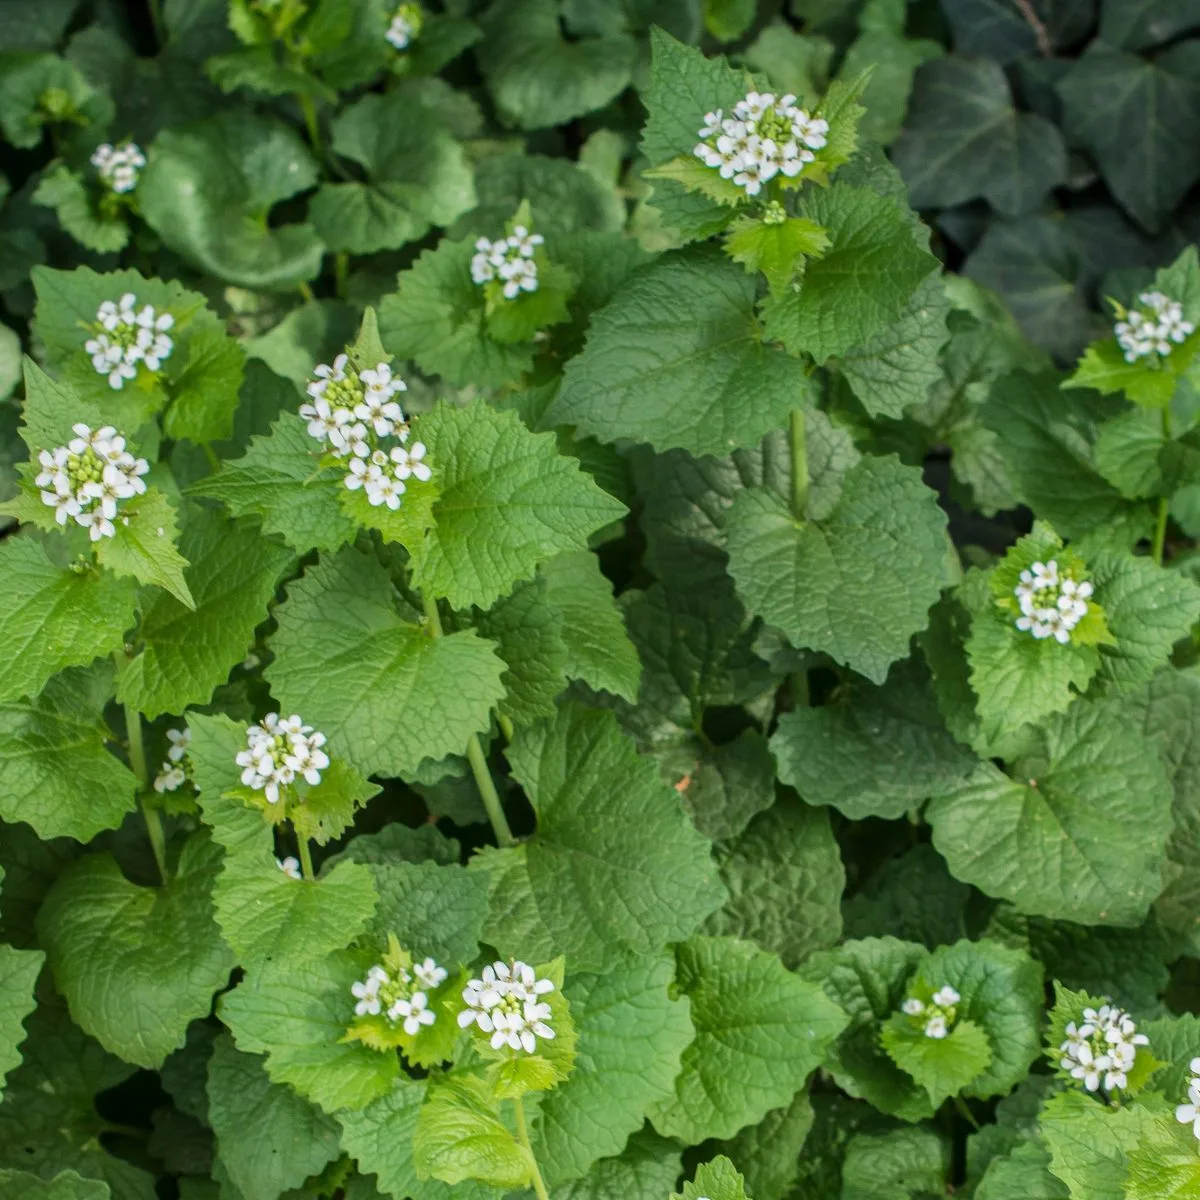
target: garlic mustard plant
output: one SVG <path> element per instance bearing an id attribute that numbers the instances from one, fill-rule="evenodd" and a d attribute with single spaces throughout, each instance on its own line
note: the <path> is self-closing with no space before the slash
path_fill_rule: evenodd
<path id="1" fill-rule="evenodd" d="M 1181 1124 L 1187 1124 L 1192 1126 L 1193 1135 L 1200 1141 L 1200 1056 L 1191 1060 L 1189 1066 L 1190 1074 L 1187 1085 L 1187 1101 L 1178 1105 L 1175 1109 L 1175 1118 Z"/>
<path id="2" fill-rule="evenodd" d="M 1185 318 L 1182 304 L 1155 290 L 1141 292 L 1137 298 L 1137 306 L 1122 312 L 1113 329 L 1126 362 L 1133 363 L 1146 359 L 1162 358 L 1171 354 L 1174 348 L 1187 340 L 1195 331 L 1195 324 Z"/>
<path id="3" fill-rule="evenodd" d="M 236 754 L 237 765 L 242 768 L 241 781 L 244 786 L 262 792 L 267 804 L 279 804 L 286 790 L 299 779 L 314 787 L 321 782 L 321 772 L 330 765 L 330 758 L 323 748 L 326 742 L 325 735 L 302 722 L 296 713 L 284 719 L 274 712 L 266 714 L 260 724 L 250 724 L 246 734 L 246 748 Z"/>
<path id="4" fill-rule="evenodd" d="M 116 146 L 106 143 L 99 145 L 93 153 L 90 160 L 104 185 L 119 196 L 131 193 L 136 187 L 141 170 L 147 165 L 144 154 L 138 145 L 130 141 Z"/>
<path id="5" fill-rule="evenodd" d="M 540 234 L 532 233 L 522 224 L 516 224 L 508 236 L 494 241 L 482 236 L 475 243 L 475 252 L 470 265 L 472 279 L 480 287 L 498 281 L 500 294 L 507 300 L 516 299 L 522 292 L 529 293 L 538 289 L 538 266 L 535 254 L 545 240 Z"/>
<path id="6" fill-rule="evenodd" d="M 405 51 L 420 34 L 424 21 L 424 14 L 419 4 L 407 3 L 402 5 L 392 14 L 385 37 L 388 43 L 398 51 Z"/>
<path id="7" fill-rule="evenodd" d="M 491 1048 L 497 1050 L 505 1047 L 516 1052 L 535 1053 L 538 1039 L 551 1040 L 557 1035 L 549 1023 L 552 1018 L 550 1006 L 539 998 L 555 990 L 552 980 L 537 977 L 533 968 L 519 959 L 509 962 L 497 961 L 483 969 L 480 978 L 469 980 L 462 993 L 464 1008 L 457 1018 L 462 1028 L 475 1027 L 489 1037 Z"/>
<path id="8" fill-rule="evenodd" d="M 1053 638 L 1061 644 L 1069 643 L 1072 629 L 1088 614 L 1088 601 L 1094 590 L 1090 581 L 1060 575 L 1057 561 L 1051 558 L 1047 563 L 1037 562 L 1021 572 L 1020 581 L 1014 589 L 1021 612 L 1015 623 L 1018 630 L 1031 633 L 1035 639 Z"/>
<path id="9" fill-rule="evenodd" d="M 925 1037 L 939 1040 L 945 1038 L 953 1027 L 961 997 L 957 990 L 948 985 L 942 985 L 927 1002 L 915 997 L 909 997 L 902 1004 L 901 1011 L 907 1016 L 917 1019 L 920 1023 Z"/>
<path id="10" fill-rule="evenodd" d="M 1084 1008 L 1080 1019 L 1067 1024 L 1065 1037 L 1059 1048 L 1062 1055 L 1059 1067 L 1091 1093 L 1101 1089 L 1110 1092 L 1126 1088 L 1137 1057 L 1138 1048 L 1149 1046 L 1149 1037 L 1137 1031 L 1137 1025 L 1127 1012 L 1115 1005 L 1105 1004 L 1097 1008 Z"/>
<path id="11" fill-rule="evenodd" d="M 145 304 L 139 310 L 135 293 L 125 293 L 115 302 L 105 300 L 98 308 L 94 325 L 89 328 L 93 335 L 83 344 L 97 373 L 107 377 L 110 389 L 121 390 L 128 381 L 136 380 L 143 369 L 152 374 L 157 373 L 173 352 L 174 343 L 168 332 L 174 325 L 174 316 L 169 312 L 158 312 L 153 305 Z"/>

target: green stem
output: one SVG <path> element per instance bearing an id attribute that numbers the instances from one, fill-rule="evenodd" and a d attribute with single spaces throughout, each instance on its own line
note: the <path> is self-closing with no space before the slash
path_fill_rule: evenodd
<path id="1" fill-rule="evenodd" d="M 315 877 L 308 840 L 302 834 L 296 833 L 298 852 L 302 873 L 302 877 L 307 881 L 313 881 Z"/>
<path id="2" fill-rule="evenodd" d="M 148 0 L 149 11 L 157 45 L 161 47 L 164 43 L 162 15 L 161 10 L 161 0 Z"/>
<path id="3" fill-rule="evenodd" d="M 301 281 L 296 285 L 299 291 L 306 303 L 313 303 L 315 300 L 315 296 L 310 286 L 307 282 Z"/>
<path id="4" fill-rule="evenodd" d="M 211 470 L 216 475 L 220 470 L 221 464 L 219 459 L 210 443 L 204 442 L 201 447 Z"/>
<path id="5" fill-rule="evenodd" d="M 516 841 L 511 831 L 497 790 L 477 735 L 472 734 L 467 743 L 467 756 L 475 781 L 498 843 L 502 847 L 513 846 Z M 435 598 L 426 594 L 423 598 L 423 608 L 430 635 L 436 638 L 444 635 Z"/>
<path id="6" fill-rule="evenodd" d="M 976 1131 L 981 1127 L 960 1095 L 955 1095 L 953 1098 L 955 1109 Z"/>
<path id="7" fill-rule="evenodd" d="M 323 158 L 322 140 L 315 106 L 311 96 L 301 91 L 297 96 L 301 108 L 309 139 L 316 156 L 319 159 Z"/>
<path id="8" fill-rule="evenodd" d="M 531 1144 L 522 1099 L 518 1097 L 513 1100 L 516 1120 L 518 1139 L 527 1152 L 532 1170 L 532 1183 L 538 1200 L 549 1200 L 549 1194 L 541 1174 Z"/>
<path id="9" fill-rule="evenodd" d="M 169 879 L 167 864 L 165 834 L 160 813 L 145 803 L 144 796 L 149 783 L 143 736 L 141 717 L 137 710 L 127 703 L 124 707 L 130 765 L 138 781 L 139 804 L 143 815 L 152 849 L 162 882 L 165 886 Z"/>
<path id="10" fill-rule="evenodd" d="M 334 263 L 335 273 L 335 293 L 338 299 L 345 300 L 347 296 L 349 256 L 346 252 L 340 252 L 335 255 Z"/>
<path id="11" fill-rule="evenodd" d="M 1163 564 L 1169 511 L 1169 498 L 1164 496 L 1159 498 L 1156 524 L 1153 537 L 1152 552 L 1155 563 L 1160 566 Z M 1169 442 L 1172 436 L 1170 411 L 1169 407 L 1165 407 L 1161 412 L 1162 430 L 1164 443 Z"/>
<path id="12" fill-rule="evenodd" d="M 809 478 L 806 449 L 806 427 L 804 410 L 796 408 L 791 411 L 790 418 L 790 430 L 792 481 L 792 511 L 796 519 L 802 522 L 805 518 L 809 489 Z"/>

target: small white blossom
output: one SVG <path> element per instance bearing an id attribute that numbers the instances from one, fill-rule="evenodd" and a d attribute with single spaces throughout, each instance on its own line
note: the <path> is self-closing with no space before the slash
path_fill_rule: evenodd
<path id="1" fill-rule="evenodd" d="M 351 992 L 357 1002 L 354 1011 L 357 1016 L 382 1016 L 392 1025 L 402 1025 L 403 1031 L 410 1036 L 435 1023 L 437 1015 L 430 1007 L 426 989 L 433 991 L 449 974 L 431 958 L 427 959 L 411 971 L 390 959 L 391 970 L 380 964 L 371 965 L 365 980 L 352 984 Z"/>
<path id="2" fill-rule="evenodd" d="M 404 51 L 419 36 L 423 23 L 423 13 L 419 4 L 407 3 L 401 5 L 392 16 L 385 37 L 389 44 L 398 51 Z"/>
<path id="3" fill-rule="evenodd" d="M 118 302 L 106 301 L 99 306 L 95 325 L 91 327 L 92 337 L 85 341 L 84 348 L 96 372 L 107 377 L 110 388 L 121 391 L 126 382 L 136 378 L 142 366 L 154 374 L 173 352 L 174 343 L 168 332 L 174 327 L 174 316 L 168 312 L 159 313 L 152 305 L 144 305 L 139 311 L 134 293 L 125 293 Z"/>
<path id="4" fill-rule="evenodd" d="M 190 729 L 186 726 L 181 729 L 168 729 L 165 735 L 171 744 L 167 752 L 167 758 L 171 763 L 180 763 L 186 755 L 190 744 Z"/>
<path id="5" fill-rule="evenodd" d="M 1176 1120 L 1182 1124 L 1192 1124 L 1193 1136 L 1200 1140 L 1200 1057 L 1192 1059 L 1189 1065 L 1190 1075 L 1187 1091 L 1187 1102 L 1176 1107 L 1175 1112 Z"/>
<path id="6" fill-rule="evenodd" d="M 156 792 L 161 793 L 174 792 L 186 782 L 187 778 L 185 771 L 179 766 L 164 762 L 161 767 L 153 782 L 153 787 Z"/>
<path id="7" fill-rule="evenodd" d="M 466 1006 L 458 1015 L 458 1023 L 463 1029 L 475 1024 L 483 1033 L 490 1035 L 492 1049 L 508 1048 L 515 1051 L 535 1052 L 538 1037 L 549 1041 L 556 1036 L 549 1022 L 552 1018 L 552 1007 L 538 998 L 556 989 L 549 979 L 538 979 L 532 967 L 521 961 L 509 963 L 498 961 L 482 970 L 480 978 L 469 980 L 461 995 Z"/>
<path id="8" fill-rule="evenodd" d="M 397 479 L 404 480 L 414 477 L 421 481 L 428 481 L 432 475 L 431 468 L 423 461 L 427 452 L 424 444 L 418 441 L 408 447 L 402 446 L 393 448 L 389 456 L 394 464 L 394 473 Z"/>
<path id="9" fill-rule="evenodd" d="M 914 998 L 907 998 L 902 1005 L 902 1010 L 906 1015 L 915 1016 L 922 1014 L 925 1010 L 925 1005 L 920 999 Z"/>
<path id="10" fill-rule="evenodd" d="M 146 160 L 140 148 L 134 142 L 127 142 L 117 146 L 107 143 L 99 145 L 91 156 L 91 164 L 96 167 L 101 180 L 115 193 L 124 194 L 132 191 L 136 187 L 141 169 L 145 167 Z"/>
<path id="11" fill-rule="evenodd" d="M 932 1003 L 940 1007 L 947 1008 L 957 1005 L 961 999 L 960 995 L 952 986 L 945 985 L 932 995 Z"/>
<path id="12" fill-rule="evenodd" d="M 92 542 L 115 535 L 115 522 L 121 502 L 146 492 L 143 476 L 149 469 L 149 463 L 127 451 L 125 439 L 110 425 L 94 430 L 80 422 L 72 427 L 75 435 L 65 446 L 39 452 L 38 461 L 42 469 L 35 478 L 42 502 L 55 510 L 56 523 L 64 526 L 72 519 L 88 530 Z"/>
<path id="13" fill-rule="evenodd" d="M 924 1027 L 924 1035 L 929 1038 L 936 1039 L 942 1039 L 946 1037 L 948 1033 L 948 1029 L 946 1019 L 943 1015 L 938 1014 L 929 1018 Z"/>
<path id="14" fill-rule="evenodd" d="M 959 992 L 946 983 L 931 995 L 928 1003 L 915 996 L 908 997 L 901 1003 L 901 1012 L 913 1020 L 914 1027 L 919 1026 L 924 1036 L 936 1040 L 941 1040 L 948 1036 L 954 1025 L 957 1014 L 956 1007 L 961 999 Z"/>
<path id="15" fill-rule="evenodd" d="M 439 965 L 432 958 L 428 957 L 422 962 L 413 966 L 413 973 L 422 986 L 431 990 L 435 989 L 443 983 L 448 976 L 447 970 Z"/>
<path id="16" fill-rule="evenodd" d="M 394 1023 L 398 1023 L 403 1017 L 403 1029 L 406 1034 L 415 1035 L 421 1027 L 434 1024 L 436 1014 L 429 1009 L 426 993 L 422 991 L 416 991 L 407 999 L 396 999 L 387 1010 L 387 1017 Z"/>
<path id="17" fill-rule="evenodd" d="M 1090 581 L 1076 579 L 1060 572 L 1056 559 L 1045 563 L 1037 562 L 1021 572 L 1019 581 L 1014 590 L 1021 612 L 1015 623 L 1018 630 L 1031 633 L 1035 639 L 1055 638 L 1061 645 L 1071 641 L 1071 632 L 1086 615 L 1094 589 Z"/>
<path id="18" fill-rule="evenodd" d="M 1138 306 L 1126 312 L 1124 319 L 1116 322 L 1114 332 L 1126 362 L 1133 364 L 1143 358 L 1163 358 L 1170 354 L 1174 346 L 1182 343 L 1196 331 L 1194 323 L 1184 318 L 1182 304 L 1157 291 L 1147 291 L 1138 295 Z"/>
<path id="19" fill-rule="evenodd" d="M 538 268 L 535 258 L 536 248 L 544 243 L 542 235 L 530 232 L 524 225 L 516 225 L 511 235 L 494 241 L 481 237 L 475 243 L 476 252 L 471 261 L 472 281 L 481 286 L 495 279 L 503 281 L 502 294 L 507 299 L 514 299 L 522 292 L 535 292 L 538 287 Z"/>
<path id="20" fill-rule="evenodd" d="M 276 859 L 276 864 L 280 871 L 289 878 L 295 880 L 301 880 L 303 876 L 300 863 L 296 857 L 292 856 L 288 856 L 282 859 Z"/>
<path id="21" fill-rule="evenodd" d="M 1083 1010 L 1081 1023 L 1069 1022 L 1065 1029 L 1066 1036 L 1059 1048 L 1061 1054 L 1060 1067 L 1081 1083 L 1087 1091 L 1094 1092 L 1102 1088 L 1106 1091 L 1124 1089 L 1128 1084 L 1128 1075 L 1136 1060 L 1137 1047 L 1149 1044 L 1146 1035 L 1137 1033 L 1136 1024 L 1127 1012 L 1114 1005 L 1105 1004 L 1098 1009 L 1087 1008 Z"/>
<path id="22" fill-rule="evenodd" d="M 247 730 L 247 748 L 236 755 L 236 763 L 243 768 L 241 779 L 243 785 L 263 792 L 268 803 L 275 804 L 281 800 L 281 789 L 293 784 L 299 776 L 313 787 L 321 782 L 320 772 L 329 766 L 330 760 L 322 748 L 325 744 L 325 735 L 302 723 L 296 714 L 282 721 L 276 713 L 268 713 L 261 724 L 251 724 Z"/>

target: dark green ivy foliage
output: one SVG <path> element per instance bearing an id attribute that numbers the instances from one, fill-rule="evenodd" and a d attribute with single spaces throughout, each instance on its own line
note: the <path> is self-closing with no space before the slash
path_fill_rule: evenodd
<path id="1" fill-rule="evenodd" d="M 1200 325 L 1195 185 L 1200 176 L 1200 4 L 1190 0 L 278 0 L 0 0 L 0 1200 L 937 1200 L 1200 1200 L 1200 1142 L 1176 1116 L 1200 1052 L 1200 333 L 1129 363 L 1112 326 L 1151 287 Z M 371 505 L 297 414 L 316 367 L 344 353 L 355 371 L 389 363 L 432 474 L 394 509 Z M 693 155 L 701 124 L 754 90 L 793 94 L 829 131 L 804 171 L 751 196 Z M 110 538 L 57 524 L 33 480 L 77 423 L 116 426 L 147 464 L 144 493 L 122 499 Z M 554 1040 L 515 1060 L 455 1021 L 463 981 L 497 958 L 526 960 L 553 983 Z M 298 714 L 328 737 L 329 768 L 273 805 L 240 777 L 248 726 L 273 711 Z M 86 350 L 100 307 L 129 293 L 172 317 L 170 356 L 114 388 Z M 356 1012 L 351 987 L 377 962 L 442 962 L 435 1026 L 408 1031 Z M 1121 1006 L 1145 1038 L 1126 1077 L 1086 1091 L 1058 1048 L 1102 1004 Z M 1063 642 L 1021 628 L 1020 587 L 1049 562 L 1092 592 Z M 520 227 L 538 232 L 538 289 L 512 299 L 471 279 L 476 244 Z M 131 191 L 106 189 L 91 156 L 132 141 L 146 158 Z M 176 740 L 187 729 L 179 786 L 162 787 Z"/>

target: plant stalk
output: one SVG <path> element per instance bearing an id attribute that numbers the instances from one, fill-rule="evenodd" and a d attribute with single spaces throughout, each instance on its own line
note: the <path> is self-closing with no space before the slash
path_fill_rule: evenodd
<path id="1" fill-rule="evenodd" d="M 498 844 L 502 847 L 515 846 L 516 840 L 511 831 L 497 790 L 477 735 L 472 733 L 466 748 L 468 760 L 478 789 Z M 426 594 L 423 598 L 423 608 L 430 635 L 436 638 L 444 635 L 435 598 Z"/>
<path id="2" fill-rule="evenodd" d="M 315 106 L 311 96 L 304 92 L 297 92 L 297 97 L 303 116 L 309 139 L 317 159 L 323 158 L 323 153 L 320 129 Z"/>
<path id="3" fill-rule="evenodd" d="M 149 12 L 157 46 L 161 48 L 165 42 L 161 6 L 161 0 L 148 0 Z"/>
<path id="4" fill-rule="evenodd" d="M 513 1099 L 517 1127 L 518 1139 L 529 1155 L 529 1160 L 532 1167 L 532 1183 L 538 1200 L 549 1200 L 549 1194 L 536 1161 L 530 1140 L 523 1105 L 523 1100 L 519 1097 Z"/>
<path id="5" fill-rule="evenodd" d="M 343 300 L 347 299 L 349 256 L 347 252 L 340 252 L 335 255 L 334 261 L 335 277 L 335 293 L 338 299 Z"/>
<path id="6" fill-rule="evenodd" d="M 954 1105 L 957 1112 L 977 1131 L 980 1127 L 978 1122 L 970 1110 L 961 1096 L 956 1094 L 953 1098 Z"/>
<path id="7" fill-rule="evenodd" d="M 1159 499 L 1156 523 L 1153 538 L 1152 549 L 1153 559 L 1157 565 L 1162 566 L 1164 561 L 1165 545 L 1169 511 L 1169 498 L 1164 496 Z M 1170 441 L 1172 436 L 1170 411 L 1169 406 L 1162 409 L 1161 415 L 1162 429 L 1164 444 Z"/>
<path id="8" fill-rule="evenodd" d="M 790 434 L 792 478 L 792 513 L 798 521 L 804 521 L 809 493 L 809 477 L 806 448 L 806 428 L 804 411 L 798 408 L 791 411 L 789 428 Z"/>
<path id="9" fill-rule="evenodd" d="M 163 885 L 169 881 L 167 862 L 165 833 L 160 813 L 143 801 L 148 782 L 148 776 L 140 712 L 127 703 L 124 707 L 130 765 L 138 781 L 138 799 L 155 859 Z"/>
<path id="10" fill-rule="evenodd" d="M 300 862 L 303 879 L 307 881 L 313 881 L 315 876 L 308 839 L 297 832 L 298 855 Z"/>

